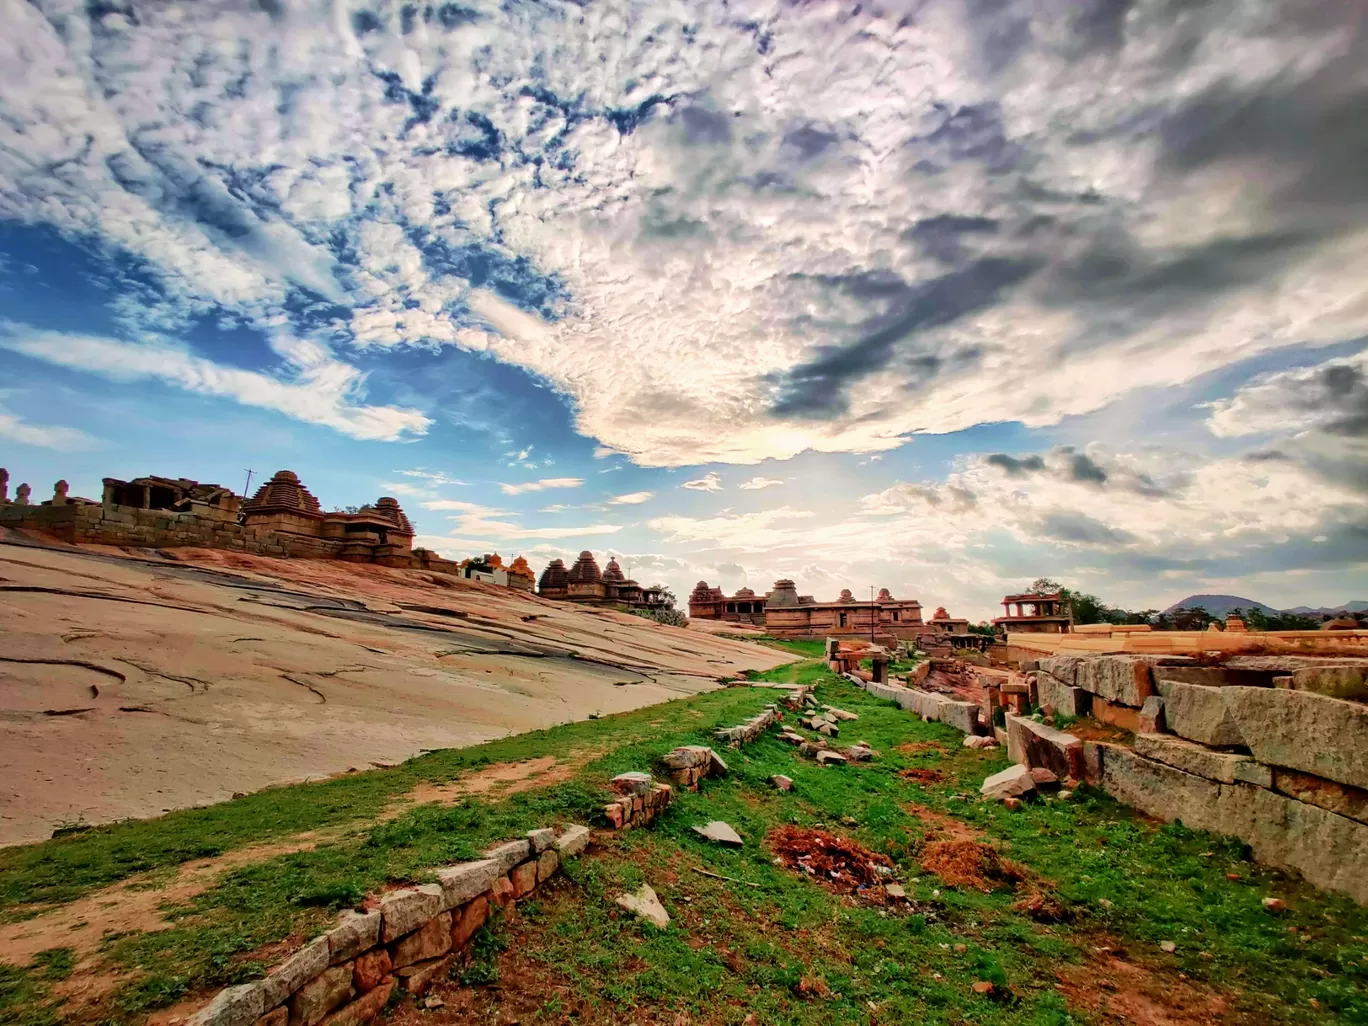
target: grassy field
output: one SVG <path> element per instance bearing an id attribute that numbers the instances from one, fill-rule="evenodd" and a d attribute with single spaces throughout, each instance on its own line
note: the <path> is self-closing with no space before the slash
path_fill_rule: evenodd
<path id="1" fill-rule="evenodd" d="M 861 716 L 842 727 L 841 743 L 865 739 L 881 753 L 874 762 L 824 770 L 770 736 L 726 756 L 732 772 L 685 794 L 649 829 L 606 835 L 556 883 L 480 938 L 475 961 L 441 990 L 446 1008 L 423 1012 L 401 1005 L 389 1013 L 395 1022 L 648 1023 L 1368 1023 L 1368 911 L 1248 862 L 1243 846 L 1171 825 L 1152 824 L 1096 792 L 1033 802 L 1016 811 L 975 800 L 982 777 L 1006 765 L 1004 754 L 963 749 L 954 730 L 923 722 L 838 680 L 798 644 L 805 660 L 759 675 L 768 680 L 819 682 L 819 697 Z M 311 834 L 314 847 L 248 860 L 193 897 L 164 903 L 167 929 L 105 933 L 94 956 L 83 961 L 57 942 L 28 965 L 0 965 L 0 1023 L 37 1026 L 63 1021 L 70 981 L 90 971 L 115 981 L 76 1020 L 130 1025 L 187 995 L 259 974 L 285 939 L 303 939 L 386 882 L 419 879 L 433 865 L 470 857 L 487 842 L 560 821 L 598 822 L 607 779 L 756 713 L 772 694 L 737 687 L 692 699 L 418 759 L 396 768 L 261 793 L 218 806 L 102 828 L 0 853 L 0 917 L 30 923 L 123 880 L 155 891 L 175 878 L 179 864 Z M 824 827 L 891 857 L 912 901 L 896 908 L 841 896 L 775 863 L 765 838 L 783 824 Z M 500 764 L 554 755 L 566 770 L 554 786 L 464 797 L 452 804 L 399 802 L 419 784 L 442 784 Z M 1020 881 L 952 886 L 922 866 L 929 845 L 944 839 L 976 841 L 1020 868 Z M 649 881 L 674 919 L 664 933 L 619 913 L 614 894 Z M 740 851 L 712 848 L 689 829 L 709 819 L 725 819 L 746 838 Z M 795 790 L 781 794 L 767 783 L 775 772 L 793 777 Z M 1266 895 L 1287 902 L 1281 914 L 1263 909 Z"/>

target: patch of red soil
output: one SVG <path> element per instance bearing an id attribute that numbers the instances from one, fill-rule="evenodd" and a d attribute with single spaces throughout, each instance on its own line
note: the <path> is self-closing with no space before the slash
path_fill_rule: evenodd
<path id="1" fill-rule="evenodd" d="M 934 752 L 943 756 L 948 754 L 946 747 L 939 741 L 923 741 L 921 742 L 910 742 L 895 747 L 895 751 L 908 756 L 915 756 Z"/>
<path id="2" fill-rule="evenodd" d="M 899 771 L 899 774 L 902 778 L 923 784 L 937 783 L 944 779 L 944 774 L 939 770 L 927 768 L 910 768 Z"/>
<path id="3" fill-rule="evenodd" d="M 881 883 L 884 875 L 878 868 L 891 869 L 893 863 L 887 856 L 871 851 L 859 844 L 824 830 L 782 826 L 768 834 L 767 845 L 785 866 L 805 874 L 837 893 L 850 894 Z"/>
<path id="4" fill-rule="evenodd" d="M 981 832 L 968 824 L 950 815 L 936 811 L 915 803 L 909 803 L 903 807 L 930 827 L 924 835 L 924 840 L 929 841 L 950 839 L 973 840 L 981 836 Z"/>
<path id="5" fill-rule="evenodd" d="M 1056 898 L 1037 889 L 1011 906 L 1015 911 L 1021 912 L 1040 923 L 1057 923 L 1064 922 L 1072 918 L 1070 910 Z"/>
<path id="6" fill-rule="evenodd" d="M 1158 970 L 1123 960 L 1112 950 L 1091 959 L 1086 966 L 1059 971 L 1056 987 L 1070 1007 L 1090 1011 L 1098 1022 L 1107 1026 L 1234 1026 L 1252 1020 L 1231 1009 L 1229 998 L 1214 990 L 1180 978 L 1174 972 Z"/>
<path id="7" fill-rule="evenodd" d="M 949 886 L 962 886 L 989 892 L 1002 886 L 1014 886 L 1027 877 L 1024 869 L 1001 855 L 995 847 L 979 841 L 961 839 L 930 842 L 924 846 L 917 858 L 925 870 L 938 876 Z"/>

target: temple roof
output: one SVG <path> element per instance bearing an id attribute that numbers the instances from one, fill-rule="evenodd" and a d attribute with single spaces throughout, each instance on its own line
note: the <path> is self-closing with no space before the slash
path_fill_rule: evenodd
<path id="1" fill-rule="evenodd" d="M 531 578 L 535 576 L 534 575 L 524 556 L 518 555 L 507 569 L 510 574 Z"/>
<path id="2" fill-rule="evenodd" d="M 563 561 L 557 558 L 552 560 L 543 572 L 538 584 L 539 589 L 554 588 L 562 588 L 566 586 L 568 578 L 567 572 Z"/>
<path id="3" fill-rule="evenodd" d="M 374 512 L 384 519 L 395 525 L 398 533 L 410 535 L 414 533 L 411 525 L 396 498 L 391 497 L 380 497 L 373 508 Z"/>
<path id="4" fill-rule="evenodd" d="M 300 481 L 292 471 L 282 470 L 276 473 L 269 482 L 261 487 L 251 500 L 244 504 L 242 508 L 244 513 L 291 512 L 311 516 L 323 516 L 319 502 Z"/>
<path id="5" fill-rule="evenodd" d="M 888 588 L 881 588 L 878 593 L 877 600 L 881 602 L 891 602 L 895 601 Z"/>
<path id="6" fill-rule="evenodd" d="M 602 574 L 591 551 L 586 550 L 581 552 L 569 572 L 567 580 L 571 583 L 590 583 L 602 581 Z"/>
<path id="7" fill-rule="evenodd" d="M 852 592 L 848 589 L 843 589 L 837 601 L 844 603 L 850 603 L 855 601 Z"/>
<path id="8" fill-rule="evenodd" d="M 625 577 L 618 563 L 615 558 L 610 558 L 603 574 L 603 579 L 606 581 L 625 582 Z"/>
<path id="9" fill-rule="evenodd" d="M 735 592 L 734 598 L 751 598 L 755 597 L 755 592 L 751 589 L 744 587 Z"/>

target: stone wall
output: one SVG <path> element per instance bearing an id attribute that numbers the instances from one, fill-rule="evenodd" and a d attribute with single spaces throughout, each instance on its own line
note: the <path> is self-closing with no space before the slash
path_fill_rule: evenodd
<path id="1" fill-rule="evenodd" d="M 742 724 L 727 728 L 720 728 L 714 733 L 718 739 L 734 747 L 753 742 L 770 726 L 779 720 L 778 706 L 772 703 L 767 705 L 761 713 Z"/>
<path id="2" fill-rule="evenodd" d="M 665 755 L 661 761 L 666 768 L 674 784 L 697 792 L 699 782 L 706 777 L 723 776 L 728 772 L 728 766 L 714 750 L 705 746 L 682 746 Z"/>
<path id="3" fill-rule="evenodd" d="M 877 697 L 892 701 L 925 720 L 942 722 L 957 729 L 966 734 L 977 734 L 987 728 L 980 723 L 979 704 L 958 700 L 946 695 L 903 686 L 898 684 L 882 684 L 864 681 L 849 674 L 846 679 Z"/>
<path id="4" fill-rule="evenodd" d="M 448 969 L 492 911 L 526 896 L 558 870 L 563 860 L 583 852 L 591 836 L 587 827 L 571 826 L 558 835 L 551 829 L 532 830 L 527 837 L 491 848 L 480 861 L 450 866 L 436 871 L 437 882 L 388 892 L 367 913 L 346 912 L 335 928 L 308 943 L 263 979 L 224 989 L 187 1021 L 187 1026 L 350 1026 L 372 1020 L 386 1005 L 397 988 L 419 995 Z"/>
<path id="5" fill-rule="evenodd" d="M 604 816 L 613 830 L 645 825 L 666 809 L 673 799 L 673 792 L 670 785 L 656 782 L 650 773 L 632 772 L 618 775 L 609 784 L 618 797 L 604 807 Z"/>

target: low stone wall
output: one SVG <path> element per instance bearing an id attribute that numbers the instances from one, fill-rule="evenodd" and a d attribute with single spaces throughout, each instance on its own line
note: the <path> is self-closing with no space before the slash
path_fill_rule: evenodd
<path id="1" fill-rule="evenodd" d="M 737 726 L 719 729 L 714 733 L 718 739 L 734 747 L 752 742 L 762 735 L 765 730 L 779 720 L 777 705 L 771 703 L 758 715 Z"/>
<path id="2" fill-rule="evenodd" d="M 661 762 L 667 769 L 673 784 L 697 792 L 699 781 L 709 776 L 724 776 L 728 771 L 728 766 L 714 750 L 705 746 L 683 746 L 672 751 L 662 758 Z"/>
<path id="3" fill-rule="evenodd" d="M 446 867 L 436 872 L 438 882 L 389 892 L 381 897 L 376 908 L 365 913 L 345 913 L 334 929 L 314 939 L 262 979 L 224 989 L 186 1022 L 189 1026 L 352 1026 L 372 1020 L 385 1006 L 396 988 L 420 994 L 451 965 L 495 907 L 504 907 L 526 895 L 559 870 L 563 860 L 583 852 L 591 836 L 587 827 L 571 826 L 558 835 L 551 829 L 532 830 L 525 838 L 495 846 L 480 861 Z"/>
<path id="4" fill-rule="evenodd" d="M 612 780 L 609 787 L 619 796 L 604 807 L 604 815 L 612 829 L 621 829 L 644 825 L 652 820 L 671 803 L 674 794 L 670 785 L 656 782 L 650 773 L 631 772 L 622 774 Z"/>
<path id="5" fill-rule="evenodd" d="M 943 722 L 967 734 L 976 734 L 982 731 L 979 720 L 979 705 L 972 702 L 961 701 L 942 694 L 910 688 L 895 684 L 881 684 L 863 681 L 853 676 L 846 678 L 874 696 L 895 702 L 901 707 L 927 720 Z"/>

